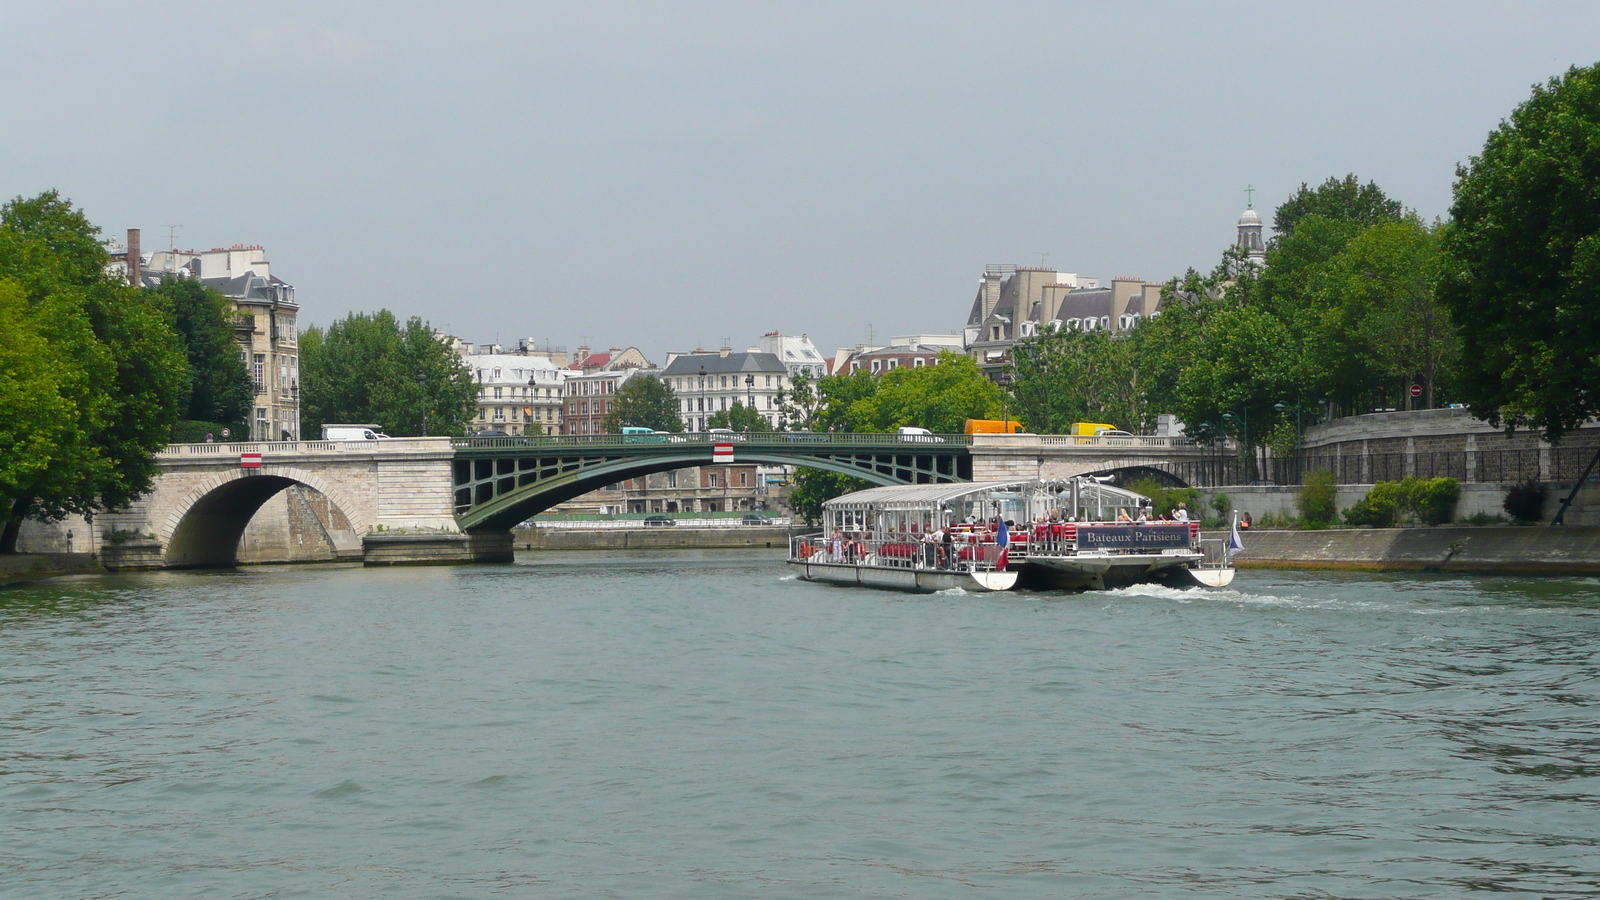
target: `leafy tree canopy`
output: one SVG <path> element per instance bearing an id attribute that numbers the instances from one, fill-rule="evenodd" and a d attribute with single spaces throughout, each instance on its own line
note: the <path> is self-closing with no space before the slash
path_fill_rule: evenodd
<path id="1" fill-rule="evenodd" d="M 247 419 L 253 399 L 253 388 L 233 333 L 234 307 L 220 292 L 189 278 L 166 278 L 152 293 L 169 316 L 185 351 L 187 363 L 187 377 L 180 405 L 180 418 L 187 420 L 209 423 L 225 423 L 244 433 L 248 431 Z"/>
<path id="2" fill-rule="evenodd" d="M 620 433 L 621 427 L 641 427 L 664 432 L 679 433 L 684 429 L 679 413 L 679 402 L 673 389 L 660 378 L 652 375 L 635 375 L 626 380 L 613 396 L 611 411 L 602 422 L 602 428 L 609 433 Z"/>
<path id="3" fill-rule="evenodd" d="M 768 419 L 758 410 L 735 401 L 728 410 L 721 410 L 708 417 L 706 424 L 707 428 L 725 428 L 738 432 L 769 432 L 774 430 Z"/>
<path id="4" fill-rule="evenodd" d="M 436 338 L 431 326 L 414 316 L 403 325 L 387 309 L 372 313 L 351 313 L 324 329 L 313 327 L 301 332 L 299 340 L 303 429 L 312 435 L 329 423 L 375 423 L 393 436 L 438 435 L 463 436 L 476 411 L 478 386 L 462 359 Z"/>
<path id="5" fill-rule="evenodd" d="M 1600 72 L 1600 65 L 1573 69 L 1539 87 L 1488 138 L 1481 154 L 1458 169 L 1451 224 L 1445 235 L 1440 297 L 1460 324 L 1463 357 L 1473 363 L 1462 367 L 1459 389 L 1473 414 L 1498 425 L 1537 428 L 1552 442 L 1600 413 L 1600 234 Z"/>
<path id="6" fill-rule="evenodd" d="M 1405 207 L 1398 201 L 1392 200 L 1372 180 L 1362 185 L 1355 174 L 1347 174 L 1343 179 L 1331 177 L 1315 189 L 1305 183 L 1274 212 L 1273 228 L 1279 238 L 1293 233 L 1301 219 L 1311 215 L 1320 215 L 1329 219 L 1354 223 L 1359 226 L 1369 226 L 1382 221 L 1401 218 Z"/>
<path id="7" fill-rule="evenodd" d="M 967 418 L 998 418 L 1001 411 L 1001 392 L 997 385 L 984 376 L 970 357 L 943 351 L 932 366 L 895 368 L 875 378 L 863 373 L 825 378 L 819 385 L 825 407 L 818 416 L 818 424 L 842 431 L 887 433 L 906 426 L 924 427 L 936 433 L 962 433 Z"/>
<path id="8" fill-rule="evenodd" d="M 99 229 L 68 201 L 52 190 L 30 199 L 17 198 L 0 209 L 0 282 L 6 282 L 9 355 L 0 382 L 17 381 L 0 410 L 0 430 L 19 445 L 34 448 L 24 465 L 9 465 L 0 485 L 0 518 L 6 522 L 0 549 L 12 550 L 23 517 L 51 518 L 121 508 L 148 490 L 156 471 L 152 453 L 165 445 L 176 417 L 186 374 L 185 358 L 163 310 L 150 297 L 105 272 L 108 257 L 98 238 Z M 53 369 L 53 395 L 28 366 L 19 367 L 16 351 L 23 347 L 41 350 Z"/>
<path id="9" fill-rule="evenodd" d="M 791 509 L 797 514 L 805 518 L 809 525 L 821 519 L 823 504 L 828 500 L 873 486 L 869 482 L 856 477 L 809 467 L 797 467 L 788 500 Z"/>
<path id="10" fill-rule="evenodd" d="M 1138 364 L 1133 342 L 1107 333 L 1062 330 L 1027 339 L 1013 347 L 1012 417 L 1022 420 L 1031 432 L 1046 434 L 1067 433 L 1074 422 L 1089 421 L 1139 429 L 1143 423 Z"/>

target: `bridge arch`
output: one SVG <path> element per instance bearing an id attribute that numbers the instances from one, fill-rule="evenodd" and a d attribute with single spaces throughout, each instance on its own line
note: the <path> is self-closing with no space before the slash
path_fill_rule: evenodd
<path id="1" fill-rule="evenodd" d="M 1098 470 L 1087 474 L 1098 476 L 1111 476 L 1115 478 L 1113 484 L 1118 487 L 1126 487 L 1128 483 L 1143 478 L 1150 478 L 1166 487 L 1185 488 L 1192 486 L 1181 475 L 1160 464 L 1140 463 L 1136 464 Z"/>
<path id="2" fill-rule="evenodd" d="M 504 531 L 553 506 L 622 480 L 695 466 L 715 466 L 720 464 L 707 459 L 707 447 L 645 456 L 618 456 L 595 459 L 556 474 L 540 476 L 533 471 L 511 471 L 492 479 L 479 481 L 476 488 L 462 488 L 458 477 L 457 523 L 466 532 Z M 739 447 L 735 464 L 756 464 L 804 466 L 857 477 L 876 485 L 904 484 L 919 481 L 961 481 L 970 479 L 970 469 L 964 478 L 952 460 L 949 477 L 925 470 L 909 460 L 914 451 L 853 455 L 843 452 L 837 457 Z M 496 480 L 516 486 L 499 490 L 491 484 Z M 492 490 L 492 496 L 474 496 L 473 490 Z M 458 460 L 457 465 L 472 465 L 468 460 Z"/>
<path id="3" fill-rule="evenodd" d="M 298 484 L 317 490 L 345 515 L 359 537 L 367 531 L 368 523 L 356 513 L 360 506 L 333 484 L 316 474 L 289 466 L 265 466 L 258 469 L 235 469 L 210 475 L 191 490 L 174 506 L 157 532 L 165 547 L 166 565 L 173 568 L 227 567 L 237 564 L 237 548 L 246 526 L 264 504 L 279 492 Z"/>

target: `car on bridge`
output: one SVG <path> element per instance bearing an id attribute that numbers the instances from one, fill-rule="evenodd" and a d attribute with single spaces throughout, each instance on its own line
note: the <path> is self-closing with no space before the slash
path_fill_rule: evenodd
<path id="1" fill-rule="evenodd" d="M 714 442 L 722 442 L 745 441 L 746 437 L 742 434 L 726 428 L 712 428 L 706 430 L 710 440 Z"/>
<path id="2" fill-rule="evenodd" d="M 933 434 L 929 429 L 911 426 L 903 426 L 898 429 L 898 440 L 905 442 L 944 443 L 944 438 Z"/>
<path id="3" fill-rule="evenodd" d="M 800 432 L 788 432 L 781 434 L 784 441 L 795 443 L 821 443 L 830 441 L 830 435 L 807 431 Z"/>
<path id="4" fill-rule="evenodd" d="M 677 524 L 675 519 L 665 515 L 649 515 L 643 521 L 644 525 L 648 527 L 669 526 L 674 526 Z"/>
<path id="5" fill-rule="evenodd" d="M 761 526 L 769 526 L 774 524 L 774 520 L 770 517 L 756 513 L 748 513 L 742 517 L 741 521 L 743 525 Z"/>

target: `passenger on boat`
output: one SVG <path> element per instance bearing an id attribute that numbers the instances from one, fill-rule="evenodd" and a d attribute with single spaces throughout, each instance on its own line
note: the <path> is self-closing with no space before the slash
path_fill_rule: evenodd
<path id="1" fill-rule="evenodd" d="M 1119 508 L 1117 514 L 1116 521 L 1119 523 L 1130 523 L 1133 521 L 1125 509 Z"/>
<path id="2" fill-rule="evenodd" d="M 1189 517 L 1185 503 L 1179 503 L 1177 510 L 1174 513 L 1174 521 L 1185 523 L 1189 521 Z"/>
<path id="3" fill-rule="evenodd" d="M 830 539 L 831 561 L 836 562 L 844 562 L 844 545 L 841 533 L 836 529 L 833 533 Z"/>

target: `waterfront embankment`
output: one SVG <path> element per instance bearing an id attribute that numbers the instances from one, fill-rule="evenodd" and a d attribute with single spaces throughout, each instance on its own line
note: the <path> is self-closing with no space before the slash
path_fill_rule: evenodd
<path id="1" fill-rule="evenodd" d="M 780 526 L 736 526 L 726 528 L 694 527 L 596 528 L 519 528 L 514 531 L 514 547 L 518 550 L 620 550 L 787 548 L 791 528 Z"/>
<path id="2" fill-rule="evenodd" d="M 0 583 L 22 582 L 64 575 L 87 574 L 103 574 L 105 570 L 96 556 L 88 553 L 54 552 L 0 555 Z"/>
<path id="3" fill-rule="evenodd" d="M 1246 532 L 1242 538 L 1246 550 L 1234 560 L 1238 568 L 1393 570 L 1537 574 L 1600 574 L 1600 527 L 1481 527 L 1447 526 L 1430 528 L 1334 529 L 1319 531 L 1261 530 Z"/>

